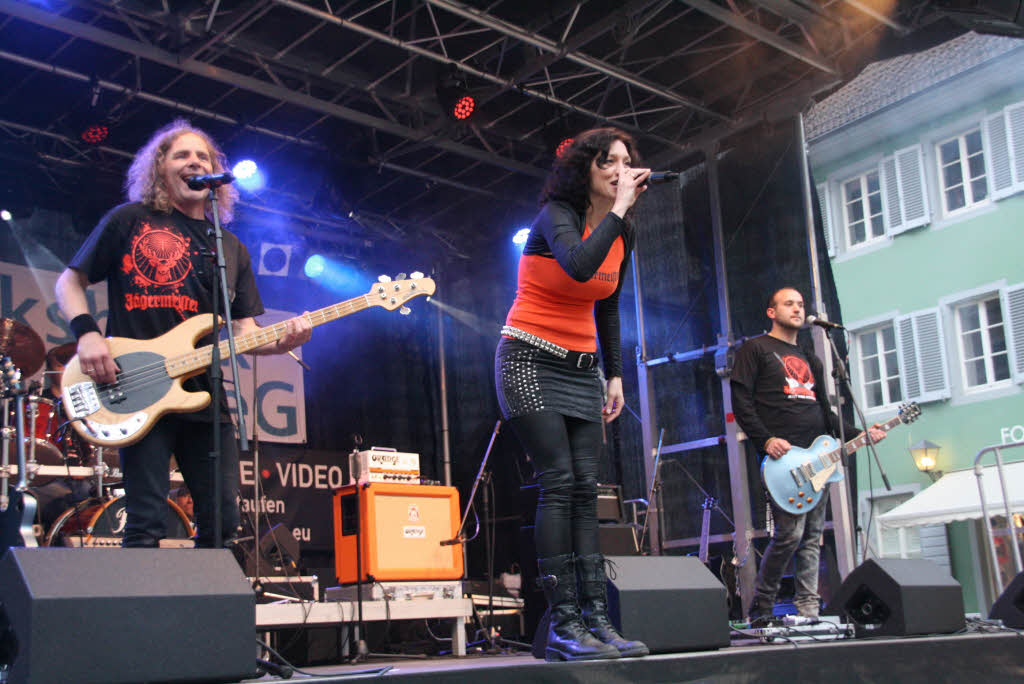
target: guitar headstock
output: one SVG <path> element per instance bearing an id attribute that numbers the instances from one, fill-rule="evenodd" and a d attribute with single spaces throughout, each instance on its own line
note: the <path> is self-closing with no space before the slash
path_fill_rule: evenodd
<path id="1" fill-rule="evenodd" d="M 409 300 L 415 297 L 434 294 L 436 287 L 434 281 L 419 272 L 413 272 L 409 278 L 405 278 L 405 274 L 400 274 L 393 280 L 388 276 L 382 275 L 366 295 L 371 306 L 381 306 L 389 310 L 402 309 L 402 314 L 407 314 L 410 310 L 403 305 Z"/>
<path id="2" fill-rule="evenodd" d="M 917 402 L 910 402 L 902 405 L 898 411 L 898 416 L 902 424 L 910 424 L 919 418 L 921 414 L 921 410 Z"/>
<path id="3" fill-rule="evenodd" d="M 717 503 L 717 498 L 712 496 L 707 496 L 704 501 L 702 508 L 703 510 L 707 510 L 711 509 L 715 507 Z"/>

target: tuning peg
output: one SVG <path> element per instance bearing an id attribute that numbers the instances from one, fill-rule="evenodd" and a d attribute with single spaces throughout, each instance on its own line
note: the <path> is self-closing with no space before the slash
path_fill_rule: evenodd
<path id="1" fill-rule="evenodd" d="M 407 315 L 411 313 L 411 309 L 408 307 L 403 305 L 399 310 L 400 315 Z"/>
<path id="2" fill-rule="evenodd" d="M 404 273 L 400 273 L 396 275 L 395 280 L 405 280 L 406 278 L 406 274 Z"/>
<path id="3" fill-rule="evenodd" d="M 420 279 L 424 277 L 423 273 L 419 271 L 415 271 L 411 273 L 409 277 L 412 279 Z"/>
<path id="4" fill-rule="evenodd" d="M 378 282 L 382 283 L 386 283 L 391 282 L 392 279 L 388 276 L 383 274 L 379 276 L 378 277 Z"/>

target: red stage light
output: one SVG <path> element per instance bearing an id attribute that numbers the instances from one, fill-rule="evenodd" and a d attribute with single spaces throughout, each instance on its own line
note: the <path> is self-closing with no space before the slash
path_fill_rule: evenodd
<path id="1" fill-rule="evenodd" d="M 556 157 L 560 157 L 571 145 L 575 139 L 570 137 L 563 140 L 558 144 L 555 151 Z"/>
<path id="2" fill-rule="evenodd" d="M 83 141 L 90 144 L 97 144 L 105 140 L 109 134 L 109 130 L 107 126 L 99 124 L 94 124 L 86 127 L 82 132 L 80 136 Z"/>
<path id="3" fill-rule="evenodd" d="M 460 97 L 453 108 L 453 115 L 455 119 L 460 120 L 468 119 L 472 114 L 475 109 L 475 99 L 471 96 L 465 95 Z"/>

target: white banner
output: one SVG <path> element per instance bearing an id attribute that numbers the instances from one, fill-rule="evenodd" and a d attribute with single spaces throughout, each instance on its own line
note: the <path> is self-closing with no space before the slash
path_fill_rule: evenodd
<path id="1" fill-rule="evenodd" d="M 240 382 L 248 432 L 252 436 L 252 406 L 259 407 L 259 440 L 286 443 L 306 443 L 304 392 L 302 369 L 296 361 L 287 355 L 258 356 L 240 355 L 239 360 Z M 40 336 L 46 349 L 74 341 L 67 322 L 59 310 L 54 298 L 54 286 L 59 273 L 43 269 L 34 269 L 0 261 L 0 317 L 9 318 L 29 326 Z M 99 284 L 87 290 L 90 311 L 104 330 L 108 313 L 106 286 Z M 262 325 L 272 324 L 295 315 L 284 311 L 269 310 L 257 320 Z M 229 404 L 234 412 L 235 405 L 230 383 L 224 385 L 229 391 Z M 230 378 L 230 364 L 226 358 L 223 363 L 225 379 Z M 259 381 L 254 389 L 253 377 L 254 363 Z M 42 380 L 41 370 L 34 379 Z M 294 352 L 301 357 L 301 348 Z"/>

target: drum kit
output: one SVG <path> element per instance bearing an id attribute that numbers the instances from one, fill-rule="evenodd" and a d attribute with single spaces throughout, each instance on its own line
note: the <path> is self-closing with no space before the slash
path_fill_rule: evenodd
<path id="1" fill-rule="evenodd" d="M 42 386 L 30 385 L 23 399 L 24 425 L 16 425 L 13 396 L 4 395 L 2 411 L 3 460 L 0 464 L 0 482 L 6 497 L 8 481 L 18 477 L 18 467 L 9 455 L 23 444 L 28 488 L 21 494 L 36 501 L 36 515 L 32 527 L 38 544 L 52 546 L 119 546 L 125 529 L 126 515 L 118 450 L 92 445 L 79 437 L 66 420 L 62 406 L 60 383 L 64 365 L 76 352 L 75 343 L 68 343 L 46 351 L 41 337 L 26 324 L 3 317 L 0 321 L 0 357 L 8 357 L 23 377 L 31 377 L 46 364 Z M 169 499 L 168 537 L 161 546 L 189 546 L 194 532 L 188 516 Z"/>

